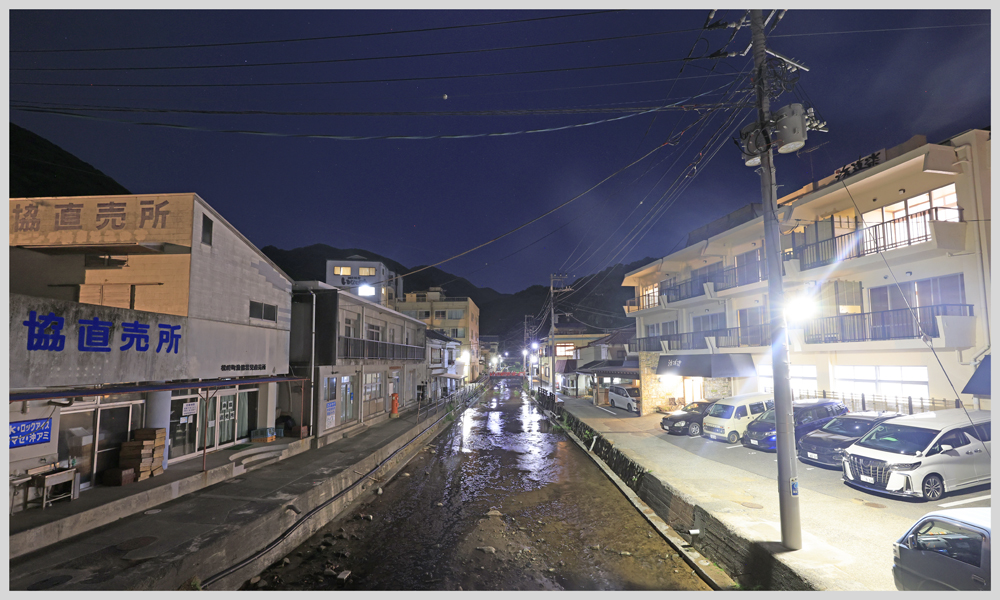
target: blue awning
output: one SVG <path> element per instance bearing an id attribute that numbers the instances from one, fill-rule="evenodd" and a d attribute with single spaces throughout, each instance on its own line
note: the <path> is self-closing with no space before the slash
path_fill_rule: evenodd
<path id="1" fill-rule="evenodd" d="M 309 377 L 283 376 L 254 377 L 239 379 L 233 379 L 168 383 L 132 384 L 122 384 L 103 386 L 94 386 L 77 388 L 49 389 L 40 391 L 13 393 L 9 394 L 9 402 L 69 398 L 83 396 L 105 396 L 118 394 L 186 389 L 212 389 L 233 387 L 237 385 L 264 383 L 298 381 L 308 381 Z"/>
<path id="2" fill-rule="evenodd" d="M 970 394 L 979 397 L 991 397 L 991 375 L 990 370 L 991 362 L 990 355 L 986 355 L 983 359 L 961 393 Z"/>

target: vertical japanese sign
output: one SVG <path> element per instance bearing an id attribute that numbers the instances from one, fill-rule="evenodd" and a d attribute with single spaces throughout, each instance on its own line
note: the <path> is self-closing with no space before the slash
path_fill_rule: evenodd
<path id="1" fill-rule="evenodd" d="M 9 449 L 51 442 L 52 424 L 52 418 L 42 419 L 9 423 Z"/>
<path id="2" fill-rule="evenodd" d="M 326 418 L 325 429 L 332 429 L 336 424 L 336 401 L 330 401 L 326 403 Z"/>

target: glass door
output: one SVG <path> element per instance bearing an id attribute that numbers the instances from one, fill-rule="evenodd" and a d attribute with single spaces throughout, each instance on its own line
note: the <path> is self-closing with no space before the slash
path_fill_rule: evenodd
<path id="1" fill-rule="evenodd" d="M 61 414 L 58 447 L 58 461 L 68 461 L 71 466 L 75 466 L 81 478 L 81 489 L 91 488 L 93 466 L 95 419 L 95 410 Z"/>
<path id="2" fill-rule="evenodd" d="M 190 398 L 171 399 L 169 459 L 185 456 L 196 452 L 198 439 L 197 437 L 199 418 L 197 407 L 201 402 L 198 397 Z"/>
<path id="3" fill-rule="evenodd" d="M 221 446 L 233 443 L 235 438 L 236 422 L 236 392 L 220 394 L 218 401 L 219 412 L 218 413 L 218 445 Z"/>
<path id="4" fill-rule="evenodd" d="M 344 375 L 341 379 L 341 393 L 340 395 L 343 408 L 342 416 L 343 414 L 342 423 L 355 420 L 355 404 L 356 400 L 354 388 L 353 377 Z"/>
<path id="5" fill-rule="evenodd" d="M 93 475 L 99 482 L 101 473 L 106 470 L 117 466 L 122 442 L 128 441 L 131 406 L 110 408 L 103 408 L 99 410 L 98 423 L 97 455 Z"/>
<path id="6" fill-rule="evenodd" d="M 213 396 L 206 401 L 202 400 L 199 404 L 198 422 L 199 428 L 197 435 L 197 449 L 201 450 L 206 448 L 211 449 L 216 446 L 217 420 L 217 398 Z M 206 419 L 206 412 L 208 416 Z"/>
<path id="7" fill-rule="evenodd" d="M 237 431 L 236 436 L 237 440 L 241 440 L 249 438 L 253 429 L 256 429 L 258 416 L 258 390 L 251 391 L 242 391 L 237 394 L 237 406 L 236 410 L 237 418 Z"/>

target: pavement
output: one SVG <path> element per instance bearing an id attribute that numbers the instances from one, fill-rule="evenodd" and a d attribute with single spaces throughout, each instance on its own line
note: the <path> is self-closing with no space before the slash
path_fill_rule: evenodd
<path id="1" fill-rule="evenodd" d="M 802 549 L 791 552 L 781 546 L 781 529 L 776 481 L 705 458 L 659 439 L 665 434 L 660 427 L 661 413 L 632 417 L 619 410 L 609 415 L 594 406 L 590 397 L 576 398 L 559 394 L 565 409 L 610 441 L 631 459 L 645 468 L 689 502 L 702 508 L 724 524 L 732 533 L 771 552 L 775 557 L 818 590 L 895 590 L 891 569 L 893 561 L 892 543 L 913 524 L 913 520 L 888 514 L 867 506 L 862 500 L 847 501 L 804 488 L 800 492 Z"/>
<path id="2" fill-rule="evenodd" d="M 200 459 L 169 466 L 163 475 L 127 486 L 98 488 L 81 493 L 80 500 L 59 502 L 44 510 L 34 509 L 10 517 L 11 537 L 35 535 L 36 549 L 18 556 L 12 552 L 9 567 L 9 590 L 102 590 L 177 589 L 193 578 L 203 581 L 252 554 L 331 497 L 350 492 L 341 503 L 326 509 L 298 538 L 329 522 L 368 482 L 354 490 L 351 486 L 395 451 L 445 414 L 443 407 L 430 414 L 422 408 L 418 424 L 416 408 L 400 412 L 399 419 L 384 418 L 321 447 L 258 463 L 254 468 L 240 468 L 240 457 L 232 461 L 233 451 L 208 454 L 208 472 L 202 475 Z M 52 533 L 116 503 L 128 513 L 80 534 L 54 542 Z M 206 478 L 200 488 L 169 500 L 170 491 L 189 478 Z M 152 508 L 136 513 L 137 500 L 153 491 L 169 498 Z M 245 577 L 227 580 L 219 589 L 236 589 Z M 441 428 L 449 422 L 443 419 L 436 427 Z M 425 434 L 430 440 L 437 428 Z"/>

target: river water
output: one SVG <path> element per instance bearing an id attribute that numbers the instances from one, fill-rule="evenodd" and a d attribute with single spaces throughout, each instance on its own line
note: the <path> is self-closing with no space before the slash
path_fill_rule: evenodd
<path id="1" fill-rule="evenodd" d="M 248 582 L 243 589 L 303 590 L 710 590 L 703 582 L 568 436 L 515 388 L 500 383 L 413 458 L 392 481 L 375 484 L 383 490 L 359 499 L 340 516 L 282 559 L 261 574 L 261 581 Z M 345 580 L 336 577 L 349 570 Z"/>

